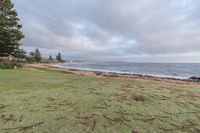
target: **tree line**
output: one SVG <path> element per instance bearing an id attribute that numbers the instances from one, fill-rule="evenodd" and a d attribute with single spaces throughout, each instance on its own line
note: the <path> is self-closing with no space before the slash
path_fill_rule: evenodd
<path id="1" fill-rule="evenodd" d="M 45 59 L 46 58 L 43 58 L 41 53 L 39 49 L 37 47 L 36 49 L 33 53 L 33 51 L 31 52 L 27 55 L 25 57 L 28 62 L 64 62 L 64 60 L 63 60 L 60 52 L 57 54 L 55 58 L 53 58 L 50 54 L 49 57 Z"/>
<path id="2" fill-rule="evenodd" d="M 22 26 L 19 22 L 20 19 L 17 17 L 18 15 L 15 9 L 14 8 L 14 4 L 10 1 L 12 0 L 0 0 L 0 59 L 3 58 L 9 58 L 9 56 L 12 56 L 19 59 L 26 59 L 27 61 L 36 62 L 40 62 L 44 60 L 38 48 L 33 52 L 31 52 L 28 54 L 22 49 L 20 49 L 20 45 L 21 45 L 20 41 L 25 37 L 21 30 Z M 57 53 L 59 54 L 55 57 L 55 59 L 50 55 L 48 60 L 52 62 L 54 61 L 63 62 L 61 55 L 61 53 Z"/>

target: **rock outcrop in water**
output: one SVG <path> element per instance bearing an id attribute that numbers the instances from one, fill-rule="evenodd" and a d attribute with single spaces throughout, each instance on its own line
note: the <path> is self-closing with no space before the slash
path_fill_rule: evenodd
<path id="1" fill-rule="evenodd" d="M 196 81 L 200 82 L 200 77 L 192 76 L 194 77 L 190 77 L 189 80 Z"/>

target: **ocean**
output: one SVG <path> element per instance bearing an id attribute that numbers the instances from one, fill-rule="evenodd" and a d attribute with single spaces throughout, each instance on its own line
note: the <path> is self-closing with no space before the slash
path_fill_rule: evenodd
<path id="1" fill-rule="evenodd" d="M 59 64 L 56 65 L 57 67 L 68 68 L 78 69 L 87 70 L 103 71 L 108 72 L 124 73 L 133 74 L 138 74 L 154 76 L 161 77 L 166 77 L 182 79 L 187 79 L 193 76 L 200 77 L 200 63 L 131 63 L 125 62 L 113 61 L 111 62 L 74 62 Z"/>

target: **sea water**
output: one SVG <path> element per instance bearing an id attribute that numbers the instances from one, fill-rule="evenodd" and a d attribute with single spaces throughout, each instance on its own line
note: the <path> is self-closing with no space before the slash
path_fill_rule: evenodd
<path id="1" fill-rule="evenodd" d="M 121 62 L 117 61 L 107 62 L 93 62 L 89 61 L 91 62 L 70 62 L 56 65 L 56 66 L 65 68 L 69 68 L 87 70 L 93 70 L 98 71 L 113 72 L 122 73 L 135 74 L 139 74 L 155 76 L 162 77 L 170 77 L 174 78 L 187 79 L 193 76 L 200 77 L 200 64 L 198 63 L 137 63 Z"/>

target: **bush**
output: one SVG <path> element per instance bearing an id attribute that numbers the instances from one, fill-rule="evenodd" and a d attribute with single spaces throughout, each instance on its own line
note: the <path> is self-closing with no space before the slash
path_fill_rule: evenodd
<path id="1" fill-rule="evenodd" d="M 4 61 L 0 61 L 0 69 L 11 69 L 18 68 L 22 68 L 22 64 L 14 62 Z"/>

